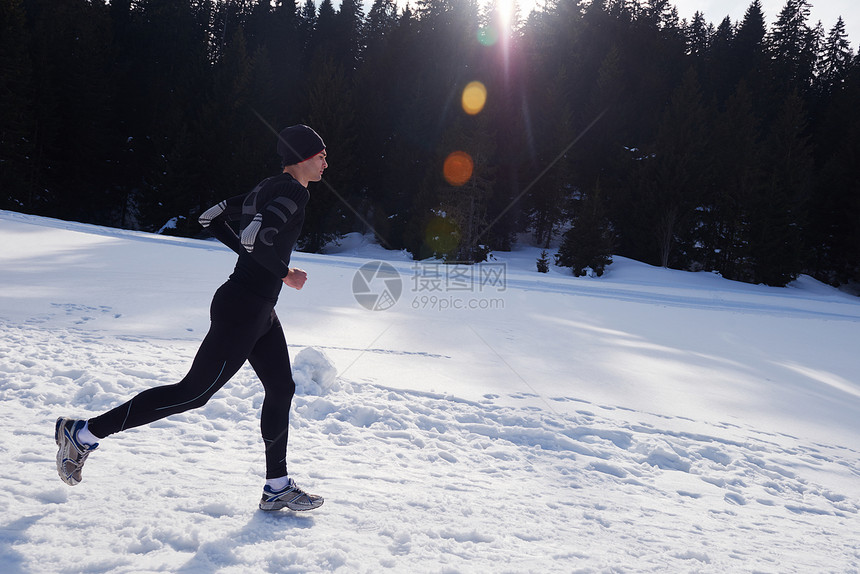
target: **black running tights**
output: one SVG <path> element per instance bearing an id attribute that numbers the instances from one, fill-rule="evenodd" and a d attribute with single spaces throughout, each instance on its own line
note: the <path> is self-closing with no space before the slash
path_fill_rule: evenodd
<path id="1" fill-rule="evenodd" d="M 168 416 L 203 406 L 248 360 L 262 383 L 265 393 L 261 415 L 261 430 L 266 450 L 266 478 L 276 478 L 287 474 L 286 453 L 289 425 L 289 412 L 295 389 L 286 342 L 281 325 L 274 311 L 273 304 L 249 292 L 242 286 L 229 281 L 218 289 L 213 299 L 210 311 L 211 322 L 210 329 L 200 346 L 188 374 L 178 383 L 145 390 L 127 402 L 89 421 L 89 428 L 93 434 L 103 438 L 120 431 L 150 423 Z"/>

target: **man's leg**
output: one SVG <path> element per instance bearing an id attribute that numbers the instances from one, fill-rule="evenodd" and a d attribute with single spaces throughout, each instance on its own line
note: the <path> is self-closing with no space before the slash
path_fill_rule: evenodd
<path id="1" fill-rule="evenodd" d="M 287 475 L 286 454 L 289 425 L 289 413 L 295 390 L 295 384 L 292 376 L 287 346 L 280 323 L 273 311 L 271 328 L 257 343 L 252 352 L 249 361 L 263 384 L 265 395 L 261 416 L 261 430 L 266 449 L 267 480 L 259 506 L 261 510 L 276 511 L 285 508 L 294 511 L 304 511 L 316 509 L 324 503 L 323 497 L 305 492 Z"/>
<path id="2" fill-rule="evenodd" d="M 273 311 L 271 326 L 265 335 L 258 340 L 248 359 L 263 385 L 265 393 L 261 415 L 261 431 L 266 449 L 266 479 L 283 477 L 287 476 L 286 454 L 289 426 L 289 419 L 291 404 L 295 391 L 295 385 L 292 376 L 288 348 L 280 322 Z"/>
<path id="3" fill-rule="evenodd" d="M 176 384 L 160 386 L 145 390 L 125 403 L 101 415 L 89 420 L 89 429 L 96 437 L 103 438 L 120 431 L 150 423 L 165 417 L 202 406 L 242 367 L 253 343 L 250 336 L 237 331 L 236 325 L 223 323 L 212 323 L 209 331 L 204 339 L 186 376 Z"/>

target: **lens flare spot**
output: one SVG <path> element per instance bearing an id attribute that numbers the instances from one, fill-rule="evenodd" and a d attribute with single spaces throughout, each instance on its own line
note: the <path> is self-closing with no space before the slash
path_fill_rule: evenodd
<path id="1" fill-rule="evenodd" d="M 434 254 L 439 255 L 449 253 L 455 250 L 459 244 L 460 240 L 460 234 L 458 229 L 454 222 L 447 218 L 442 216 L 437 216 L 430 221 L 425 232 L 425 244 Z"/>
<path id="2" fill-rule="evenodd" d="M 467 153 L 460 151 L 454 151 L 446 159 L 443 166 L 443 174 L 446 181 L 453 186 L 463 186 L 472 176 L 474 166 L 472 158 Z"/>
<path id="3" fill-rule="evenodd" d="M 479 29 L 477 34 L 478 40 L 482 45 L 487 47 L 492 46 L 498 41 L 498 33 L 495 27 L 489 26 L 484 26 Z"/>
<path id="4" fill-rule="evenodd" d="M 464 111 L 468 114 L 475 115 L 481 112 L 486 102 L 487 96 L 487 91 L 485 85 L 478 81 L 472 81 L 464 89 L 462 94 L 461 103 Z"/>

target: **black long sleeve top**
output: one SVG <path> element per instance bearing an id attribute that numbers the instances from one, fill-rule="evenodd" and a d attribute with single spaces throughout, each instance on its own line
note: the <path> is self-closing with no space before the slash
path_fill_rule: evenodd
<path id="1" fill-rule="evenodd" d="M 282 285 L 282 279 L 288 274 L 290 258 L 303 224 L 305 207 L 309 199 L 309 191 L 290 175 L 283 173 L 262 181 L 251 192 L 235 196 L 221 202 L 204 212 L 199 218 L 200 224 L 239 256 L 230 279 L 243 285 L 259 296 L 276 301 Z M 229 223 L 239 222 L 238 234 Z"/>

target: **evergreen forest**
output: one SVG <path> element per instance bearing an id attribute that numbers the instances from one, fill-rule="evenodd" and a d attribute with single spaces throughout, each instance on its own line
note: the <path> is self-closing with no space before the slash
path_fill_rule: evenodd
<path id="1" fill-rule="evenodd" d="M 197 215 L 219 200 L 251 190 L 258 181 L 279 171 L 275 134 L 287 124 L 310 124 L 326 140 L 329 165 L 323 182 L 312 184 L 300 248 L 313 252 L 348 232 L 373 233 L 381 246 L 409 251 L 413 257 L 478 262 L 523 240 L 540 247 L 575 274 L 601 272 L 613 254 L 676 269 L 714 271 L 729 279 L 782 287 L 803 273 L 836 286 L 860 286 L 860 58 L 853 51 L 843 22 L 812 22 L 808 0 L 789 0 L 768 22 L 759 0 L 752 0 L 741 20 L 681 19 L 670 0 L 551 0 L 528 14 L 506 0 L 331 1 L 289 0 L 0 0 L 0 209 L 124 228 L 198 236 Z"/>

